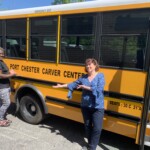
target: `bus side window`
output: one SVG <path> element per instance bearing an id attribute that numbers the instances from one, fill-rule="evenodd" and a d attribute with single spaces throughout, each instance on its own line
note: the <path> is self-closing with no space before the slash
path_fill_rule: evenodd
<path id="1" fill-rule="evenodd" d="M 62 46 L 61 49 L 61 61 L 64 62 L 68 62 L 69 60 L 67 51 L 65 46 Z"/>
<path id="2" fill-rule="evenodd" d="M 56 47 L 48 46 L 42 46 L 40 47 L 39 48 L 39 56 L 40 60 L 46 60 L 55 61 L 56 59 Z"/>
<path id="3" fill-rule="evenodd" d="M 136 67 L 140 69 L 143 69 L 143 65 L 144 59 L 143 49 L 139 49 L 138 51 L 137 49 L 137 58 Z"/>
<path id="4" fill-rule="evenodd" d="M 84 53 L 85 60 L 87 58 L 95 57 L 93 55 L 93 50 L 86 50 L 85 48 Z"/>
<path id="5" fill-rule="evenodd" d="M 84 54 L 84 50 L 80 50 L 82 49 L 79 47 L 68 47 L 70 46 L 66 47 L 66 51 L 68 55 L 69 62 L 78 63 L 83 63 Z"/>
<path id="6" fill-rule="evenodd" d="M 10 47 L 10 43 L 8 41 L 6 44 L 6 56 L 9 56 L 7 57 L 11 56 Z"/>
<path id="7" fill-rule="evenodd" d="M 25 50 L 23 51 L 21 50 L 20 45 L 16 44 L 12 45 L 10 45 L 10 56 L 13 57 L 25 58 Z"/>
<path id="8" fill-rule="evenodd" d="M 11 57 L 19 57 L 18 50 L 19 52 L 19 45 L 11 45 L 10 47 L 10 51 Z"/>
<path id="9" fill-rule="evenodd" d="M 31 45 L 31 58 L 34 59 L 38 59 L 39 58 L 39 54 L 37 42 L 32 42 Z"/>
<path id="10" fill-rule="evenodd" d="M 112 66 L 120 66 L 119 57 L 119 52 L 116 50 L 108 48 L 105 48 L 101 50 L 101 56 L 103 64 L 103 65 Z"/>

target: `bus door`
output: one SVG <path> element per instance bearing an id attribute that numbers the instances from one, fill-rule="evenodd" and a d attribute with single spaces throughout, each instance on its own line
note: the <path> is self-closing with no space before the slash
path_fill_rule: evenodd
<path id="1" fill-rule="evenodd" d="M 148 119 L 148 123 L 146 125 L 146 129 L 145 138 L 144 145 L 149 146 L 150 148 L 150 106 L 149 106 Z"/>
<path id="2" fill-rule="evenodd" d="M 146 70 L 148 70 L 147 75 L 147 79 L 145 91 L 145 96 L 143 104 L 143 110 L 141 124 L 140 136 L 139 138 L 140 150 L 146 150 L 150 149 L 150 44 L 148 44 L 147 49 L 148 50 L 147 55 L 148 56 L 146 60 L 147 60 L 146 65 L 147 66 Z M 150 39 L 149 37 L 149 42 L 147 43 L 150 43 Z M 150 32 L 150 29 L 149 30 Z"/>
<path id="3" fill-rule="evenodd" d="M 149 148 L 148 147 L 150 148 L 150 94 L 149 96 L 149 100 L 148 109 L 146 117 L 145 121 L 146 119 L 145 128 L 144 141 L 143 143 L 145 148 L 144 147 L 145 150 Z"/>
<path id="4" fill-rule="evenodd" d="M 141 130 L 140 143 L 140 150 L 149 150 L 150 148 L 150 96 L 149 99 L 149 101 L 148 110 L 146 113 L 145 111 L 145 116 L 143 112 L 143 122 L 141 126 Z"/>

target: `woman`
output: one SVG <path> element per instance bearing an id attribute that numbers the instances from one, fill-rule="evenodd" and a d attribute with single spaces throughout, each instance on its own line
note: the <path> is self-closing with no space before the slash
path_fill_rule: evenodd
<path id="1" fill-rule="evenodd" d="M 16 73 L 12 70 L 9 71 L 7 66 L 6 65 L 3 61 L 3 57 L 5 56 L 4 53 L 4 49 L 0 47 L 0 127 L 6 127 L 10 125 L 11 121 L 6 119 L 5 116 L 7 110 L 10 105 L 10 83 L 9 78 L 16 75 Z"/>
<path id="2" fill-rule="evenodd" d="M 104 97 L 103 93 L 105 81 L 104 80 L 104 76 L 102 73 L 98 73 L 99 67 L 99 66 L 96 60 L 92 58 L 88 58 L 90 59 L 86 59 L 85 64 L 85 70 L 87 73 L 88 74 L 84 75 L 76 81 L 69 84 L 58 84 L 55 86 L 52 87 L 57 88 L 63 88 L 65 87 L 69 89 L 69 96 L 71 96 L 70 93 L 72 93 L 74 89 L 82 89 L 81 109 L 82 111 L 85 127 L 86 135 L 87 133 L 88 143 L 88 147 L 84 147 L 81 149 L 86 150 L 86 149 L 91 150 L 96 150 L 97 145 L 98 145 L 102 128 L 103 119 L 104 113 Z"/>

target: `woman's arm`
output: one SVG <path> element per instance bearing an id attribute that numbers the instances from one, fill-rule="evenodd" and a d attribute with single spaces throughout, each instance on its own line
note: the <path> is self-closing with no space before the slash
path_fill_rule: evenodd
<path id="1" fill-rule="evenodd" d="M 81 78 L 79 78 L 79 79 L 71 83 L 65 84 L 58 84 L 54 86 L 51 87 L 56 88 L 67 88 L 72 91 L 79 86 L 80 83 L 81 85 L 81 80 L 80 82 Z"/>
<path id="2" fill-rule="evenodd" d="M 16 76 L 16 74 L 14 70 L 10 70 L 9 74 L 4 74 L 3 75 L 2 70 L 0 70 L 0 78 L 2 79 L 9 78 L 15 76 Z"/>
<path id="3" fill-rule="evenodd" d="M 80 79 L 77 80 L 71 83 L 67 84 L 58 84 L 54 86 L 51 87 L 56 88 L 68 88 L 69 90 L 67 97 L 70 99 L 72 98 L 72 93 L 75 88 L 77 88 L 78 84 L 80 84 Z"/>
<path id="4" fill-rule="evenodd" d="M 77 89 L 83 89 L 87 90 L 92 91 L 91 87 L 89 86 L 83 85 L 79 85 L 78 84 Z"/>

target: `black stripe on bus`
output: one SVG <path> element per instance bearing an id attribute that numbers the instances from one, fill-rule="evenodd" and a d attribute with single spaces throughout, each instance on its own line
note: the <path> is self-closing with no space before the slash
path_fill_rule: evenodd
<path id="1" fill-rule="evenodd" d="M 16 77 L 12 77 L 13 79 L 22 80 L 26 81 L 39 83 L 44 84 L 50 86 L 57 84 L 57 82 L 48 81 L 37 79 L 30 78 L 26 77 L 18 76 L 14 76 Z"/>
<path id="2" fill-rule="evenodd" d="M 111 116 L 117 118 L 121 118 L 129 121 L 136 122 L 136 123 L 140 122 L 140 118 L 124 114 L 108 110 L 105 110 L 105 114 L 109 116 Z M 70 106 L 72 107 L 81 108 L 80 103 L 74 102 L 67 100 L 69 101 L 66 101 L 62 99 L 58 99 L 53 97 L 47 96 L 46 97 L 46 103 L 47 101 L 56 103 Z"/>
<path id="3" fill-rule="evenodd" d="M 120 113 L 108 110 L 105 110 L 105 114 L 109 115 L 107 116 L 112 116 L 116 118 L 121 118 L 125 120 L 131 121 L 136 123 L 140 123 L 141 119 L 141 118 L 136 117 L 125 114 Z"/>
<path id="4" fill-rule="evenodd" d="M 47 96 L 46 97 L 46 101 L 51 101 L 61 104 L 69 105 L 70 106 L 78 108 L 81 108 L 80 103 L 73 102 L 68 100 L 66 101 L 62 99 L 58 99 L 53 97 Z"/>
<path id="5" fill-rule="evenodd" d="M 110 97 L 113 98 L 117 98 L 117 99 L 130 101 L 132 102 L 143 103 L 144 98 L 143 97 L 139 97 L 125 94 L 118 93 L 109 91 L 104 91 L 104 96 Z M 46 81 L 37 79 L 29 78 L 25 77 L 17 76 L 12 78 L 15 79 L 24 80 L 30 82 L 34 82 L 47 85 L 50 86 L 55 85 L 59 82 Z M 15 92 L 13 89 L 12 90 Z M 80 91 L 82 90 L 77 90 Z"/>
<path id="6" fill-rule="evenodd" d="M 144 98 L 142 97 L 135 96 L 124 94 L 114 92 L 108 91 L 104 91 L 104 95 L 108 97 L 116 98 L 122 100 L 120 99 L 130 101 L 143 103 Z"/>

